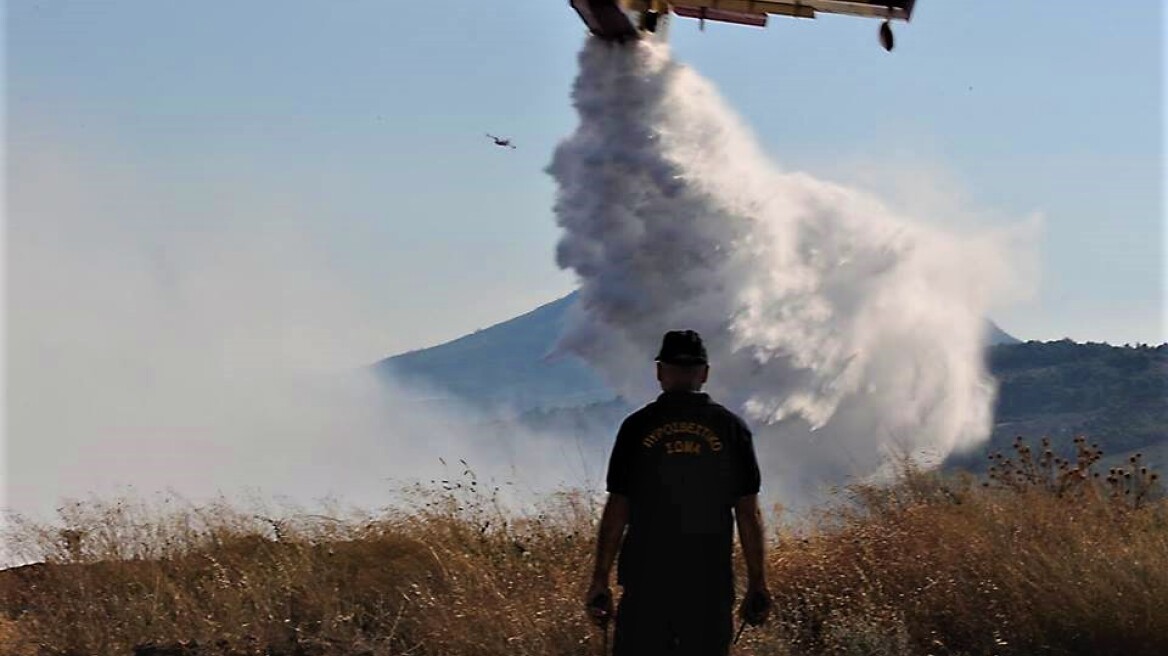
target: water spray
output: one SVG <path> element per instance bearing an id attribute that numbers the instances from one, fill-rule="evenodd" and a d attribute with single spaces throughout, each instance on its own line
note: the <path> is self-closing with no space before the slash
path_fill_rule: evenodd
<path id="1" fill-rule="evenodd" d="M 690 327 L 707 336 L 713 365 L 709 392 L 751 421 L 772 489 L 797 498 L 816 487 L 875 472 L 892 453 L 944 455 L 982 441 L 989 433 L 995 388 L 983 364 L 984 316 L 995 289 L 984 274 L 1000 258 L 984 256 L 997 244 L 946 234 L 896 214 L 870 195 L 775 166 L 708 82 L 671 58 L 667 45 L 648 40 L 617 47 L 590 38 L 582 51 L 572 99 L 581 120 L 576 132 L 559 145 L 547 170 L 559 185 L 554 212 L 563 233 L 557 249 L 557 263 L 579 275 L 582 300 L 557 349 L 584 357 L 634 404 L 656 393 L 651 373 L 652 350 L 665 330 Z"/>

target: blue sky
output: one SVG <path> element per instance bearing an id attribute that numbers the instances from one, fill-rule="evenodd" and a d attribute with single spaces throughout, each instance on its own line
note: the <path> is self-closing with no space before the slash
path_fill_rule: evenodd
<path id="1" fill-rule="evenodd" d="M 19 0 L 6 3 L 8 167 L 16 172 L 30 158 L 49 151 L 74 161 L 80 176 L 112 168 L 132 171 L 142 188 L 171 199 L 143 227 L 169 240 L 249 221 L 246 215 L 209 219 L 209 196 L 223 190 L 293 209 L 298 220 L 280 228 L 299 231 L 349 290 L 384 310 L 383 353 L 431 345 L 521 313 L 573 289 L 573 279 L 554 265 L 553 185 L 542 169 L 575 122 L 568 96 L 584 28 L 565 1 L 490 3 L 462 0 L 442 4 L 385 0 L 213 2 Z M 1038 212 L 1044 217 L 1034 250 L 1039 289 L 1030 301 L 1003 308 L 993 318 L 1021 338 L 1159 342 L 1168 340 L 1164 324 L 1163 18 L 1160 2 L 1006 1 L 920 0 L 913 24 L 897 26 L 898 49 L 887 55 L 876 45 L 876 22 L 834 16 L 812 21 L 774 20 L 766 30 L 676 20 L 670 34 L 676 56 L 714 81 L 780 165 L 872 189 L 893 203 L 950 224 L 1006 225 Z M 483 135 L 487 131 L 514 137 L 519 150 L 494 149 Z"/>

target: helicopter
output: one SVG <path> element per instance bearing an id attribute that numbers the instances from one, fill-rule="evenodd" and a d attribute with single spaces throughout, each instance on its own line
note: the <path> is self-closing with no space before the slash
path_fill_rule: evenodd
<path id="1" fill-rule="evenodd" d="M 886 51 L 892 51 L 895 42 L 891 26 L 891 20 L 910 20 L 916 0 L 568 0 L 592 34 L 603 40 L 620 43 L 636 40 L 648 35 L 663 38 L 670 14 L 699 20 L 703 30 L 706 20 L 761 27 L 765 27 L 770 15 L 814 19 L 818 13 L 842 14 L 884 19 L 878 31 L 879 42 Z"/>

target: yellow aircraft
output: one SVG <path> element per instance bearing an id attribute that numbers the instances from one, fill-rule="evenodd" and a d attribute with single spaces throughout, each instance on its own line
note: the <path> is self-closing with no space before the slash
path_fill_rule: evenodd
<path id="1" fill-rule="evenodd" d="M 706 20 L 764 27 L 770 14 L 798 18 L 815 18 L 818 13 L 832 13 L 884 19 L 879 31 L 879 39 L 882 46 L 889 51 L 895 46 L 890 21 L 897 20 L 909 21 L 916 0 L 569 0 L 594 36 L 608 41 L 623 42 L 637 39 L 646 34 L 663 35 L 670 14 L 700 20 L 703 27 Z"/>

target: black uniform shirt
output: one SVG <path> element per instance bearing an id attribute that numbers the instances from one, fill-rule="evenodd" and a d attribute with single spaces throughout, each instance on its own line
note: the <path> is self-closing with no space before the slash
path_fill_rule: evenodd
<path id="1" fill-rule="evenodd" d="M 630 504 L 629 528 L 621 548 L 617 581 L 626 588 L 642 586 L 666 590 L 682 585 L 733 592 L 732 554 L 733 536 L 733 507 L 738 498 L 760 492 L 760 474 L 749 429 L 737 415 L 711 400 L 707 394 L 694 392 L 665 392 L 653 402 L 629 416 L 620 427 L 611 456 L 607 478 L 607 491 L 628 497 Z"/>

